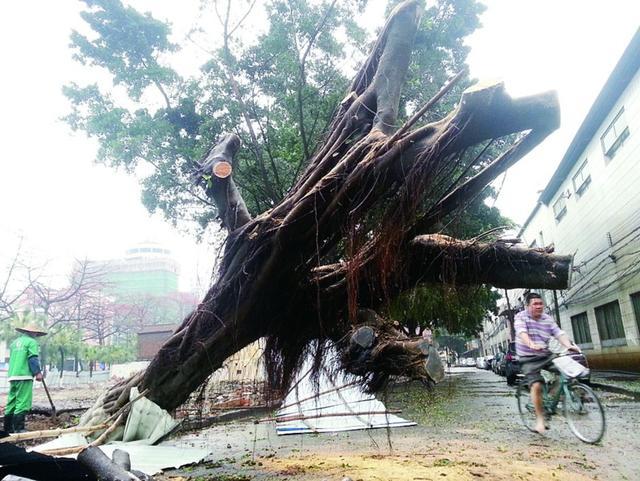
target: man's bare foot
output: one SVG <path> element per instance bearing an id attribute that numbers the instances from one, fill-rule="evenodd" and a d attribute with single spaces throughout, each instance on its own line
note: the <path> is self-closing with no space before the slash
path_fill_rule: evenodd
<path id="1" fill-rule="evenodd" d="M 542 435 L 543 434 L 546 432 L 546 427 L 543 421 L 541 422 L 537 422 L 535 427 L 534 430 L 538 433 Z"/>

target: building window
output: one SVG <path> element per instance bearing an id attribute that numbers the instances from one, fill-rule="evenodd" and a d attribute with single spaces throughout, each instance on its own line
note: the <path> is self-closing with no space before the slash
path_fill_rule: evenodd
<path id="1" fill-rule="evenodd" d="M 564 217 L 567 211 L 566 204 L 566 200 L 563 193 L 556 201 L 553 205 L 553 209 L 555 218 L 558 222 Z"/>
<path id="2" fill-rule="evenodd" d="M 626 345 L 626 341 L 620 308 L 617 300 L 601 306 L 596 307 L 595 312 L 597 324 L 602 346 L 605 347 L 611 346 Z"/>
<path id="3" fill-rule="evenodd" d="M 571 316 L 571 323 L 574 337 L 574 341 L 579 345 L 584 348 L 593 348 L 589 325 L 587 313 L 584 312 L 576 315 Z"/>
<path id="4" fill-rule="evenodd" d="M 604 154 L 607 158 L 612 158 L 628 136 L 629 134 L 629 130 L 624 117 L 624 108 L 622 108 L 611 123 L 607 128 L 601 138 L 601 142 Z"/>
<path id="5" fill-rule="evenodd" d="M 573 177 L 573 183 L 576 194 L 581 195 L 585 192 L 591 182 L 591 178 L 587 168 L 587 160 L 585 160 L 576 173 Z"/>
<path id="6" fill-rule="evenodd" d="M 637 292 L 630 295 L 635 317 L 639 332 L 640 332 L 640 292 Z"/>

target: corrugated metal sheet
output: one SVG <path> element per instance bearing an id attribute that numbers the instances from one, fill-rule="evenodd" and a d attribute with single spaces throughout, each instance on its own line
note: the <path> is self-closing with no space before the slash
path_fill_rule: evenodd
<path id="1" fill-rule="evenodd" d="M 199 462 L 212 452 L 208 449 L 184 448 L 167 445 L 152 445 L 175 427 L 178 423 L 167 412 L 151 401 L 143 397 L 133 404 L 125 427 L 123 431 L 122 440 L 100 446 L 101 450 L 111 458 L 114 449 L 121 449 L 129 453 L 132 467 L 149 475 L 153 475 L 165 469 L 178 467 Z M 72 433 L 35 447 L 34 451 L 40 451 L 62 448 L 88 445 L 87 439 L 79 433 Z M 135 399 L 138 395 L 137 388 L 132 388 L 129 399 Z M 74 454 L 67 457 L 75 457 Z"/>
<path id="2" fill-rule="evenodd" d="M 322 370 L 317 386 L 310 380 L 311 364 L 309 360 L 301 372 L 307 373 L 294 383 L 294 388 L 288 393 L 282 406 L 276 415 L 276 431 L 278 435 L 313 433 L 334 432 L 378 428 L 412 426 L 416 424 L 387 411 L 386 406 L 372 395 L 364 393 L 355 377 L 347 375 L 331 375 L 327 369 Z"/>

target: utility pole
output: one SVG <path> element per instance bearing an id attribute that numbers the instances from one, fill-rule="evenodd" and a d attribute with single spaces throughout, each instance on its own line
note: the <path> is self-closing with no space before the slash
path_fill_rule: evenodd
<path id="1" fill-rule="evenodd" d="M 553 292 L 554 304 L 554 310 L 557 324 L 561 327 L 559 307 L 557 293 L 557 292 L 554 288 Z"/>
<path id="2" fill-rule="evenodd" d="M 510 341 L 515 341 L 515 331 L 513 315 L 511 308 L 507 289 L 504 289 L 505 296 L 507 304 L 507 314 L 509 326 Z"/>

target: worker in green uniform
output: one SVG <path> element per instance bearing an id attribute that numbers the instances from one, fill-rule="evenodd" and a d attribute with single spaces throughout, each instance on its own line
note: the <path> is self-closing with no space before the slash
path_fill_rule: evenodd
<path id="1" fill-rule="evenodd" d="M 10 386 L 7 403 L 5 408 L 4 429 L 7 433 L 16 432 L 23 432 L 25 428 L 25 416 L 30 411 L 32 404 L 32 396 L 33 378 L 41 382 L 43 378 L 39 361 L 39 346 L 35 338 L 46 335 L 46 332 L 33 325 L 28 325 L 15 329 L 22 334 L 10 344 L 10 355 L 8 375 Z"/>

